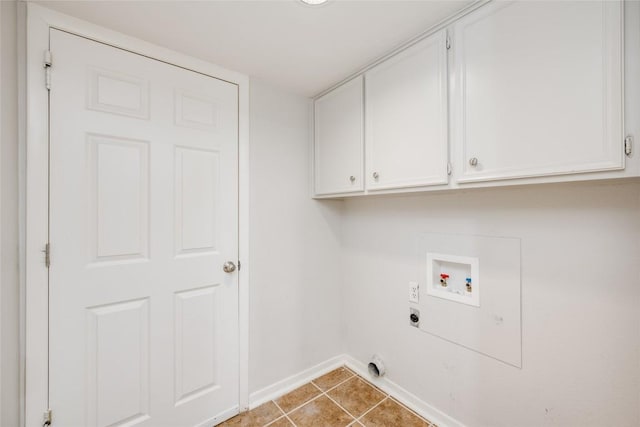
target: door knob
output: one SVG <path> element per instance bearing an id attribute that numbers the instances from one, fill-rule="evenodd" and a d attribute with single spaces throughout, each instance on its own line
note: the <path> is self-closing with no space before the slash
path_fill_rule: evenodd
<path id="1" fill-rule="evenodd" d="M 356 178 L 355 176 L 351 175 L 349 178 L 349 179 L 351 183 L 355 182 Z"/>
<path id="2" fill-rule="evenodd" d="M 377 172 L 373 172 L 372 177 L 373 175 L 373 178 L 377 180 L 379 177 L 379 173 Z"/>
<path id="3" fill-rule="evenodd" d="M 477 166 L 478 162 L 478 159 L 474 157 L 469 160 L 469 164 L 474 167 Z"/>
<path id="4" fill-rule="evenodd" d="M 233 261 L 228 261 L 223 264 L 223 271 L 227 273 L 231 273 L 235 271 L 236 270 L 236 266 Z"/>

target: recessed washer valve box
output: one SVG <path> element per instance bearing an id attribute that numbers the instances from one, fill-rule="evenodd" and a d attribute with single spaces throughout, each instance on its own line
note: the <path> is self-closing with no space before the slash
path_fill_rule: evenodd
<path id="1" fill-rule="evenodd" d="M 480 307 L 479 259 L 475 257 L 462 256 L 436 253 L 427 253 L 427 274 L 426 281 L 427 295 L 465 304 L 472 306 Z"/>

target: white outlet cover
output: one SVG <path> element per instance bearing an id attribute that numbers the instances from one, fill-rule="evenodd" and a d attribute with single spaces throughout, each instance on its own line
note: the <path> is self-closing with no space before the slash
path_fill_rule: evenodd
<path id="1" fill-rule="evenodd" d="M 419 283 L 417 282 L 409 282 L 409 302 L 415 303 L 419 303 Z"/>

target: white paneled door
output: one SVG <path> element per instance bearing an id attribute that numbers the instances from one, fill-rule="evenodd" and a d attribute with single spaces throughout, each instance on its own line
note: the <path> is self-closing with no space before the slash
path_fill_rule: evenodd
<path id="1" fill-rule="evenodd" d="M 51 30 L 51 49 L 54 60 L 50 98 L 50 240 L 51 244 L 50 295 L 49 391 L 55 426 L 192 426 L 207 422 L 220 413 L 238 408 L 238 272 L 223 273 L 223 263 L 238 260 L 238 93 L 236 85 L 57 30 Z"/>

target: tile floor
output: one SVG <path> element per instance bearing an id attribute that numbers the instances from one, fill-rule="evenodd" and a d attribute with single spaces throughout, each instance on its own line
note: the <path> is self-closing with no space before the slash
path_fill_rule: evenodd
<path id="1" fill-rule="evenodd" d="M 248 412 L 239 415 L 221 424 L 225 427 L 342 427 L 348 426 L 359 427 L 437 427 L 428 421 L 422 418 L 347 368 L 343 367 L 326 374 L 277 399 L 268 402 Z"/>

